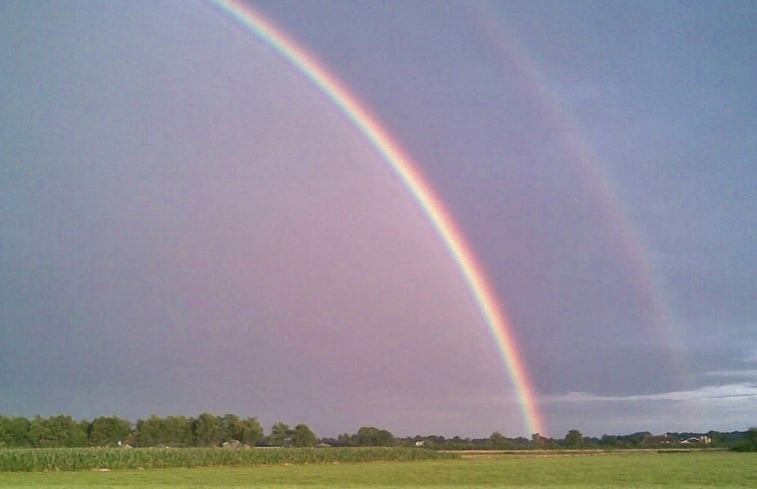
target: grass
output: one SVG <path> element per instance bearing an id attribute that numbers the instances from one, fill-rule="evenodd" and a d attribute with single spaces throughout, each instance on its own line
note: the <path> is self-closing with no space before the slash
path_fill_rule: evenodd
<path id="1" fill-rule="evenodd" d="M 20 488 L 153 488 L 280 488 L 409 488 L 413 487 L 442 488 L 478 487 L 483 488 L 598 488 L 603 487 L 666 488 L 757 488 L 757 454 L 749 453 L 709 452 L 675 453 L 671 454 L 614 452 L 605 454 L 515 455 L 481 458 L 408 462 L 333 463 L 180 469 L 62 472 L 0 473 L 0 486 L 7 489 Z"/>

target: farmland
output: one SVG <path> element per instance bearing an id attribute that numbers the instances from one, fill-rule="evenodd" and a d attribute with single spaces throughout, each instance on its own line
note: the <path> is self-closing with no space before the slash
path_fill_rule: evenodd
<path id="1" fill-rule="evenodd" d="M 744 488 L 757 486 L 757 455 L 752 453 L 714 452 L 669 452 L 582 452 L 503 454 L 488 454 L 484 457 L 460 458 L 422 461 L 401 461 L 306 463 L 277 463 L 266 465 L 198 468 L 191 469 L 179 468 L 144 470 L 129 470 L 61 472 L 10 472 L 0 474 L 3 488 L 117 487 L 171 487 L 176 488 L 267 487 L 283 488 L 290 487 L 370 487 L 379 488 L 430 487 L 446 488 L 461 487 L 547 487 L 566 488 L 591 487 Z"/>
<path id="2" fill-rule="evenodd" d="M 331 448 L 327 449 L 307 448 L 245 448 L 235 449 L 213 448 L 148 448 L 134 449 L 112 448 L 64 448 L 0 449 L 0 472 L 111 470 L 184 468 L 223 466 L 290 464 L 347 463 L 386 461 L 410 461 L 457 458 L 453 453 L 400 447 L 387 448 L 381 447 L 363 448 Z"/>

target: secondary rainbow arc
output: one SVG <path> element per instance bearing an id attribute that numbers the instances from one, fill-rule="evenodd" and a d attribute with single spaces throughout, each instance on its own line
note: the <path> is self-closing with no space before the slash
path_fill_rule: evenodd
<path id="1" fill-rule="evenodd" d="M 498 350 L 517 395 L 524 422 L 530 433 L 545 433 L 545 426 L 538 409 L 537 401 L 525 365 L 520 357 L 509 320 L 505 314 L 489 281 L 462 233 L 432 188 L 423 177 L 413 161 L 394 140 L 378 121 L 346 87 L 308 52 L 251 6 L 237 0 L 211 0 L 222 10 L 241 23 L 260 39 L 269 45 L 320 89 L 345 115 L 376 149 L 397 175 L 420 206 L 442 240 L 459 269 L 480 311 Z"/>

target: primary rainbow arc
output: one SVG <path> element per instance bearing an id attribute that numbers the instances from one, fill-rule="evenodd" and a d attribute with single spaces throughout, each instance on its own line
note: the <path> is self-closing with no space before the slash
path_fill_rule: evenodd
<path id="1" fill-rule="evenodd" d="M 500 305 L 491 285 L 459 229 L 429 184 L 425 181 L 412 160 L 400 147 L 378 121 L 344 85 L 292 39 L 250 6 L 238 0 L 211 0 L 220 8 L 245 26 L 254 34 L 272 47 L 303 74 L 329 98 L 378 151 L 397 175 L 420 206 L 441 238 L 458 267 L 485 321 L 517 394 L 526 427 L 532 433 L 545 433 L 545 427 L 537 407 L 537 402 L 524 364 L 519 355 L 516 343 L 511 333 L 511 325 Z"/>

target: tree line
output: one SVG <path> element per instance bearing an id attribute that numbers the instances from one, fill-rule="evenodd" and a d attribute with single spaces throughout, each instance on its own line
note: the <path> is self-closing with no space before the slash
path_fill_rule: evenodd
<path id="1" fill-rule="evenodd" d="M 251 446 L 259 445 L 284 446 L 314 446 L 317 442 L 317 436 L 304 424 L 291 427 L 283 422 L 274 424 L 269 435 L 265 437 L 263 428 L 256 417 L 241 418 L 233 414 L 218 416 L 205 412 L 196 417 L 188 417 L 181 415 L 162 417 L 155 415 L 139 420 L 134 424 L 129 420 L 115 416 L 104 416 L 89 420 L 76 421 L 70 416 L 64 414 L 48 417 L 37 416 L 31 419 L 0 415 L 0 447 L 61 447 L 116 446 L 153 447 L 157 446 L 180 447 L 207 447 L 218 446 L 226 442 Z"/>
<path id="2" fill-rule="evenodd" d="M 647 448 L 651 449 L 668 448 L 703 447 L 732 448 L 736 450 L 747 451 L 753 446 L 753 451 L 757 451 L 757 428 L 751 428 L 747 431 L 736 431 L 724 433 L 713 431 L 702 433 L 687 432 L 679 433 L 674 432 L 655 437 L 651 432 L 640 432 L 624 435 L 604 435 L 600 437 L 585 436 L 578 430 L 572 429 L 562 438 L 549 438 L 534 432 L 530 438 L 522 437 L 509 438 L 496 431 L 486 438 L 462 438 L 458 436 L 448 438 L 438 435 L 417 436 L 394 439 L 394 444 L 404 446 L 421 446 L 426 448 L 442 450 L 523 450 L 536 449 L 543 450 L 576 449 L 601 450 L 616 449 L 632 449 Z M 333 446 L 361 446 L 365 441 L 355 435 L 345 434 L 335 438 L 322 439 Z"/>
<path id="3" fill-rule="evenodd" d="M 399 443 L 389 431 L 373 427 L 362 427 L 354 434 L 345 433 L 337 439 L 319 440 L 316 434 L 305 424 L 289 425 L 282 422 L 274 423 L 267 435 L 257 417 L 242 418 L 234 414 L 219 416 L 206 412 L 196 417 L 173 415 L 162 417 L 153 414 L 145 419 L 138 419 L 136 423 L 117 416 L 103 416 L 88 420 L 77 421 L 65 414 L 47 417 L 36 416 L 32 419 L 0 415 L 0 448 L 39 448 L 107 446 L 156 447 L 214 447 L 229 444 L 234 446 L 313 447 L 321 441 L 332 441 L 331 446 L 395 446 Z"/>
<path id="4" fill-rule="evenodd" d="M 335 438 L 319 438 L 306 424 L 291 426 L 282 422 L 275 423 L 267 435 L 256 417 L 242 418 L 234 414 L 219 416 L 205 412 L 196 417 L 177 415 L 162 417 L 152 415 L 135 423 L 117 416 L 103 416 L 88 420 L 75 420 L 69 415 L 27 418 L 0 415 L 0 447 L 84 447 L 88 446 L 179 447 L 211 447 L 229 444 L 236 446 L 311 447 L 321 443 L 330 446 L 416 446 L 430 449 L 453 450 L 585 449 L 640 448 L 668 448 L 700 440 L 702 445 L 757 451 L 757 428 L 751 428 L 745 432 L 669 433 L 663 436 L 654 436 L 648 432 L 640 432 L 628 435 L 604 435 L 600 438 L 583 436 L 579 430 L 571 430 L 561 439 L 548 438 L 536 433 L 529 437 L 509 438 L 496 431 L 486 438 L 467 438 L 433 435 L 398 438 L 387 430 L 369 426 L 362 427 L 354 434 L 344 433 Z"/>

